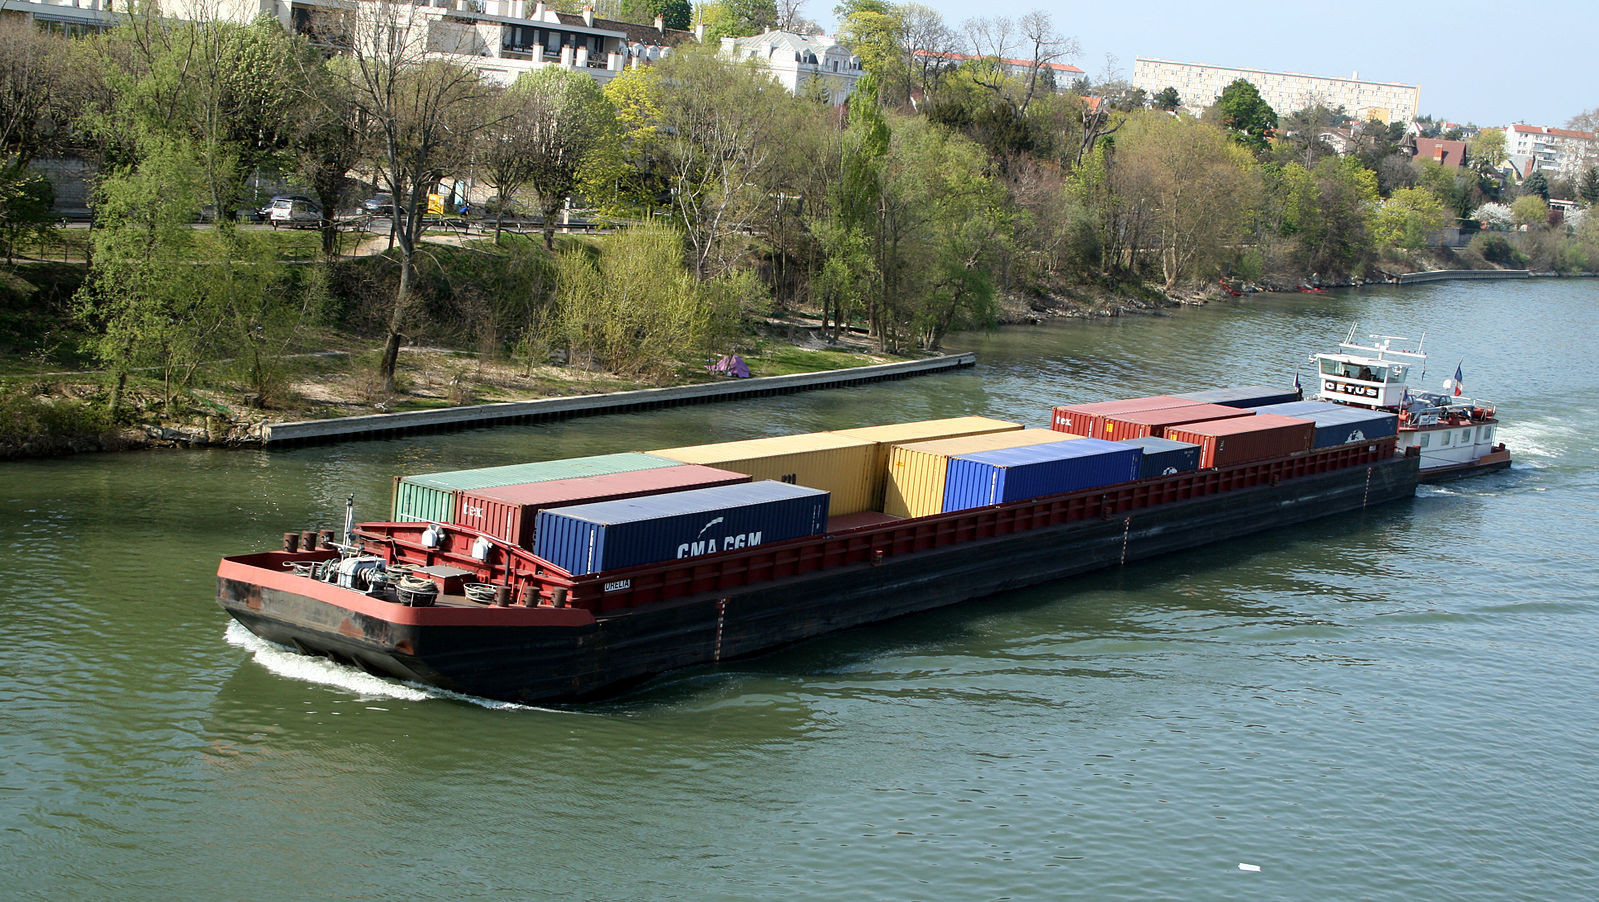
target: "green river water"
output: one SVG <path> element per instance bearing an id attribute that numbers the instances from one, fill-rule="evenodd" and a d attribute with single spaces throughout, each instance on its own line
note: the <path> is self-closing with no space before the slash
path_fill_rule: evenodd
<path id="1" fill-rule="evenodd" d="M 706 899 L 1373 898 L 1590 899 L 1599 894 L 1599 741 L 1595 720 L 1599 429 L 1593 412 L 1596 282 L 1535 280 L 1248 299 L 1160 316 L 1056 324 L 959 337 L 981 360 L 976 370 L 864 387 L 549 424 L 278 451 L 140 453 L 0 464 L 0 534 L 10 548 L 0 574 L 0 897 L 27 899 Z M 1355 321 L 1364 333 L 1427 334 L 1431 389 L 1462 363 L 1468 392 L 1500 403 L 1516 465 L 1508 472 L 1421 491 L 1413 501 L 811 641 L 758 658 L 669 675 L 617 700 L 571 710 L 528 709 L 446 697 L 269 648 L 231 626 L 213 600 L 218 556 L 275 545 L 284 530 L 336 523 L 352 490 L 366 519 L 382 515 L 392 475 L 941 416 L 983 414 L 1045 425 L 1050 404 L 1258 382 L 1288 384 L 1311 350 L 1331 350 Z"/>

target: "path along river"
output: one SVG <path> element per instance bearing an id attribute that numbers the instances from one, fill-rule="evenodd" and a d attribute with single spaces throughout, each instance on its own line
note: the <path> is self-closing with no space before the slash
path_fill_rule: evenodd
<path id="1" fill-rule="evenodd" d="M 1449 283 L 1313 297 L 1258 297 L 1162 316 L 1060 324 L 962 337 L 981 359 L 976 371 L 842 390 L 532 426 L 271 452 L 138 453 L 0 465 L 0 624 L 0 898 L 322 898 L 863 899 L 1114 898 L 1591 898 L 1599 893 L 1599 731 L 1595 731 L 1599 426 L 1594 413 L 1597 282 Z M 1469 391 L 1502 404 L 1517 465 L 1506 473 L 1421 492 L 1414 501 L 817 640 L 761 658 L 665 677 L 622 699 L 573 711 L 523 709 L 445 698 L 266 648 L 231 629 L 212 599 L 218 555 L 275 544 L 283 530 L 335 522 L 350 490 L 368 519 L 380 515 L 394 474 L 953 415 L 984 414 L 1044 424 L 1051 403 L 1291 379 L 1309 351 L 1333 348 L 1356 320 L 1362 332 L 1427 333 L 1429 388 L 1462 364 Z"/>

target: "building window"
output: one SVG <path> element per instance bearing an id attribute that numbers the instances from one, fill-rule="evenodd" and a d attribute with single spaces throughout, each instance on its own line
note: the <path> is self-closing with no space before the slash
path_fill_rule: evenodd
<path id="1" fill-rule="evenodd" d="M 1430 434 L 1426 433 L 1422 433 L 1419 437 L 1418 448 L 1427 448 L 1430 444 Z"/>

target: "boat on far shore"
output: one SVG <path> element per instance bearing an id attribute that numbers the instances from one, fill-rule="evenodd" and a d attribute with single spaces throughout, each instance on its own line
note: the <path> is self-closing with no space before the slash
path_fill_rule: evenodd
<path id="1" fill-rule="evenodd" d="M 1368 335 L 1372 344 L 1358 344 L 1354 326 L 1337 352 L 1313 354 L 1320 382 L 1314 398 L 1355 407 L 1390 411 L 1399 415 L 1397 452 L 1402 455 L 1414 448 L 1421 458 L 1420 481 L 1439 482 L 1506 469 L 1512 462 L 1507 446 L 1498 440 L 1499 417 L 1496 403 L 1464 395 L 1460 365 L 1441 391 L 1412 390 L 1407 382 L 1413 369 L 1425 374 L 1427 357 L 1422 348 L 1425 336 L 1410 350 L 1394 346 L 1408 338 L 1384 335 Z"/>

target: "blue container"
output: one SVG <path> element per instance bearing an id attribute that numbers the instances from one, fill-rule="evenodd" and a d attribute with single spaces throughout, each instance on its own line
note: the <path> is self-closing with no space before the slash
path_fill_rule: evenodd
<path id="1" fill-rule="evenodd" d="M 534 554 L 576 576 L 645 564 L 699 556 L 822 533 L 827 525 L 829 492 L 773 481 L 748 483 L 541 510 L 537 515 Z"/>
<path id="2" fill-rule="evenodd" d="M 1397 415 L 1389 412 L 1359 408 L 1319 401 L 1300 401 L 1257 408 L 1257 413 L 1270 413 L 1312 421 L 1316 428 L 1312 447 L 1317 449 L 1352 443 L 1393 437 L 1397 432 Z"/>
<path id="3" fill-rule="evenodd" d="M 1300 400 L 1300 393 L 1294 389 L 1285 389 L 1255 385 L 1193 392 L 1175 395 L 1177 397 L 1200 402 L 1240 408 L 1257 408 L 1267 405 L 1294 402 Z"/>
<path id="4" fill-rule="evenodd" d="M 1141 437 L 1121 440 L 1122 444 L 1134 445 L 1142 449 L 1140 469 L 1140 479 L 1197 471 L 1199 465 L 1201 449 L 1197 444 L 1156 437 Z"/>
<path id="5" fill-rule="evenodd" d="M 1067 442 L 978 452 L 951 457 L 947 466 L 943 511 L 947 512 L 1133 481 L 1139 478 L 1142 449 L 1124 443 L 1085 438 Z"/>

